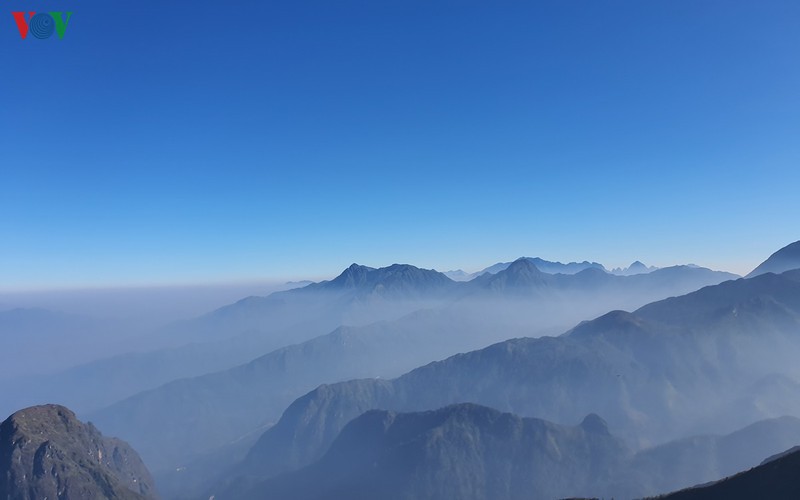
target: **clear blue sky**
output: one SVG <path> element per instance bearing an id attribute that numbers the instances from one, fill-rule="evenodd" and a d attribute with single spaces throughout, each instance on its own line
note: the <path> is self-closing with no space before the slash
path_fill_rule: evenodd
<path id="1" fill-rule="evenodd" d="M 613 267 L 638 259 L 657 265 L 690 262 L 745 273 L 778 247 L 800 238 L 800 2 L 723 0 L 381 1 L 156 1 L 14 0 L 0 14 L 0 288 L 178 283 L 331 276 L 353 261 L 375 266 L 404 262 L 443 270 L 460 267 L 470 270 L 523 255 L 562 260 L 596 260 Z M 63 40 L 21 40 L 10 10 L 74 10 Z"/>

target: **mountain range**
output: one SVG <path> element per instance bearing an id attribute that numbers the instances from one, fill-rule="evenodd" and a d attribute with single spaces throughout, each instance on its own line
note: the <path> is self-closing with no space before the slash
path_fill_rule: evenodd
<path id="1" fill-rule="evenodd" d="M 457 284 L 434 278 L 432 287 L 440 291 L 455 285 L 458 295 L 445 307 L 418 311 L 393 321 L 385 321 L 358 327 L 341 327 L 326 335 L 298 344 L 282 348 L 235 368 L 190 379 L 175 381 L 153 390 L 141 393 L 89 415 L 91 419 L 115 434 L 124 435 L 142 454 L 156 473 L 185 467 L 191 458 L 237 440 L 277 421 L 282 411 L 296 398 L 320 384 L 360 377 L 394 377 L 420 365 L 444 358 L 456 352 L 469 351 L 514 336 L 547 334 L 562 331 L 579 320 L 605 310 L 607 304 L 625 305 L 667 295 L 676 288 L 693 290 L 704 283 L 714 283 L 727 279 L 731 275 L 701 269 L 669 268 L 646 275 L 627 277 L 612 276 L 596 270 L 587 270 L 574 275 L 551 275 L 541 272 L 527 260 L 521 259 L 496 275 L 487 274 L 469 283 Z M 331 283 L 367 296 L 377 288 L 386 294 L 396 285 L 368 278 L 375 270 L 352 267 Z M 404 297 L 413 293 L 404 282 Z M 429 280 L 423 280 L 420 288 L 425 289 Z M 416 271 L 406 269 L 402 272 L 414 275 Z"/>
<path id="2" fill-rule="evenodd" d="M 795 379 L 798 375 L 794 361 L 800 352 L 800 270 L 777 275 L 769 274 L 748 280 L 730 281 L 685 295 L 653 303 L 632 313 L 616 311 L 580 325 L 559 337 L 515 339 L 424 366 L 393 380 L 366 379 L 321 386 L 290 405 L 276 425 L 265 432 L 241 466 L 246 475 L 259 474 L 266 477 L 305 466 L 320 458 L 346 423 L 367 410 L 378 408 L 393 411 L 418 411 L 461 402 L 473 402 L 502 410 L 559 422 L 575 421 L 591 412 L 601 413 L 626 441 L 639 448 L 685 435 L 711 413 L 721 414 L 744 394 L 742 389 L 774 373 L 778 366 Z M 718 422 L 718 428 L 733 430 L 749 423 L 731 415 Z M 767 407 L 761 409 L 763 418 L 777 416 Z"/>
<path id="3" fill-rule="evenodd" d="M 103 359 L 50 376 L 1 381 L 5 406 L 23 401 L 73 403 L 103 429 L 130 441 L 166 486 L 166 498 L 367 498 L 543 498 L 600 494 L 625 498 L 656 494 L 728 476 L 800 441 L 800 420 L 780 415 L 800 415 L 800 370 L 794 361 L 800 353 L 800 268 L 797 242 L 775 253 L 745 279 L 691 265 L 657 269 L 638 262 L 610 272 L 594 262 L 561 264 L 528 257 L 490 267 L 466 281 L 456 281 L 441 273 L 400 263 L 379 269 L 353 264 L 334 279 L 260 297 L 251 297 L 158 332 L 158 343 L 170 347 Z M 34 497 L 71 490 L 73 496 L 147 498 L 155 496 L 154 485 L 137 454 L 124 443 L 103 438 L 92 424 L 81 424 L 67 408 L 52 405 L 32 408 L 13 414 L 0 429 L 0 453 L 8 491 L 28 491 Z M 32 453 L 23 443 L 38 443 Z"/>
<path id="4" fill-rule="evenodd" d="M 610 270 L 606 269 L 601 263 L 586 261 L 565 263 L 549 261 L 536 257 L 523 257 L 519 258 L 534 264 L 541 271 L 548 274 L 574 274 L 589 269 L 597 269 L 614 275 L 625 276 L 648 273 L 659 269 L 658 267 L 652 266 L 647 266 L 638 260 L 633 262 L 631 265 L 625 268 L 614 268 Z M 443 272 L 443 274 L 455 281 L 469 281 L 485 274 L 496 274 L 506 269 L 511 265 L 513 261 L 498 263 L 473 273 L 468 273 L 460 269 Z"/>
<path id="5" fill-rule="evenodd" d="M 575 274 L 586 269 L 594 268 L 599 270 L 606 271 L 603 265 L 596 262 L 587 262 L 589 261 L 563 263 L 555 261 L 550 261 L 537 257 L 521 257 L 517 260 L 523 259 L 534 265 L 541 271 L 548 274 Z M 507 262 L 500 262 L 473 273 L 467 273 L 462 270 L 447 271 L 444 274 L 455 281 L 468 281 L 486 274 L 496 274 L 506 269 L 511 265 L 513 261 Z"/>

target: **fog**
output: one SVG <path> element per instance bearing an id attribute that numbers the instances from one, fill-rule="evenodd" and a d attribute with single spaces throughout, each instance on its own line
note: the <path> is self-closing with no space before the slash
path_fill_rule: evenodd
<path id="1" fill-rule="evenodd" d="M 141 329 L 162 326 L 174 321 L 191 318 L 249 296 L 263 296 L 278 291 L 304 285 L 308 282 L 289 283 L 270 281 L 260 281 L 249 283 L 239 283 L 173 286 L 93 288 L 28 291 L 0 291 L 0 311 L 18 308 L 40 308 L 99 319 L 123 320 Z"/>
<path id="2" fill-rule="evenodd" d="M 4 378 L 15 377 L 7 386 L 3 410 L 55 399 L 79 412 L 89 412 L 178 378 L 196 376 L 245 363 L 274 350 L 331 333 L 340 326 L 360 327 L 383 321 L 394 321 L 421 310 L 443 311 L 448 315 L 447 334 L 426 335 L 421 341 L 409 344 L 409 356 L 395 351 L 383 355 L 406 360 L 403 369 L 516 336 L 535 336 L 557 333 L 611 309 L 632 309 L 648 302 L 726 280 L 734 275 L 693 268 L 672 268 L 634 277 L 617 277 L 592 269 L 573 275 L 540 273 L 530 262 L 521 259 L 504 271 L 465 283 L 457 283 L 436 272 L 399 264 L 378 270 L 354 265 L 333 280 L 266 295 L 236 295 L 288 285 L 260 284 L 224 288 L 212 287 L 62 292 L 27 296 L 29 302 L 39 297 L 38 306 L 59 305 L 72 312 L 97 312 L 102 318 L 58 316 L 31 310 L 24 320 L 39 328 L 34 336 L 14 311 L 6 312 L 5 336 L 16 344 L 5 352 L 10 361 Z M 38 354 L 46 344 L 50 358 L 39 356 L 42 362 L 22 367 L 14 364 L 12 351 Z M 231 296 L 240 299 L 215 310 L 200 309 L 203 304 L 216 304 Z M 415 322 L 407 329 L 409 334 L 425 334 L 428 326 Z M 198 309 L 202 313 L 188 319 L 175 320 Z M 19 382 L 19 375 L 39 375 Z M 428 342 L 439 347 L 432 351 L 427 349 Z M 13 332 L 29 330 L 22 337 Z M 355 371 L 352 376 L 371 375 Z M 317 383 L 328 381 L 321 375 Z M 49 318 L 42 327 L 42 316 Z"/>
<path id="3" fill-rule="evenodd" d="M 0 379 L 14 377 L 52 373 L 105 357 L 131 352 L 147 351 L 168 346 L 170 342 L 164 333 L 177 322 L 192 318 L 250 295 L 262 295 L 303 285 L 271 282 L 193 286 L 80 289 L 0 293 L 0 335 L 6 348 L 0 351 Z"/>

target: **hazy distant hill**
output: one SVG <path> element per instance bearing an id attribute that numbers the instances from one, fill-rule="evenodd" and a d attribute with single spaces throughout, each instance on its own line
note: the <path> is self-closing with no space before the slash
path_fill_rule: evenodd
<path id="1" fill-rule="evenodd" d="M 342 498 L 353 499 L 432 499 L 441 500 L 524 499 L 555 498 L 566 493 L 584 493 L 607 480 L 612 472 L 629 453 L 624 444 L 611 435 L 600 417 L 591 414 L 577 427 L 561 426 L 541 420 L 524 418 L 471 404 L 462 404 L 422 413 L 398 413 L 376 410 L 367 412 L 347 424 L 320 461 L 295 473 L 279 477 L 248 489 L 240 479 L 229 494 L 215 493 L 215 498 L 222 500 L 230 498 L 291 498 L 299 500 Z"/>
<path id="2" fill-rule="evenodd" d="M 747 276 L 748 278 L 760 275 L 769 272 L 779 274 L 789 270 L 800 269 L 800 241 L 797 241 L 779 250 L 772 255 L 749 274 Z"/>
<path id="3" fill-rule="evenodd" d="M 322 386 L 294 402 L 275 426 L 266 432 L 252 450 L 245 466 L 269 475 L 316 461 L 348 421 L 371 408 L 399 411 L 416 411 L 469 401 L 524 415 L 533 415 L 559 422 L 575 421 L 591 411 L 604 415 L 612 427 L 640 443 L 657 442 L 682 435 L 708 414 L 733 402 L 756 380 L 783 367 L 792 371 L 800 348 L 800 271 L 729 282 L 645 306 L 634 313 L 614 312 L 582 324 L 560 338 L 515 339 L 419 368 L 393 381 L 362 380 Z M 731 414 L 718 423 L 719 428 L 735 428 L 748 424 Z M 767 407 L 762 418 L 772 416 Z"/>
<path id="4" fill-rule="evenodd" d="M 124 442 L 117 439 L 104 437 L 90 424 L 82 424 L 70 410 L 55 404 L 24 409 L 13 414 L 0 425 L 0 497 L 12 500 L 73 499 L 156 499 L 153 481 L 137 454 Z"/>
<path id="5" fill-rule="evenodd" d="M 226 444 L 251 431 L 277 421 L 283 411 L 293 400 L 324 382 L 333 382 L 360 377 L 394 377 L 422 364 L 446 357 L 459 349 L 469 350 L 484 346 L 493 333 L 499 341 L 504 333 L 513 331 L 509 325 L 499 331 L 492 329 L 493 324 L 471 321 L 445 311 L 419 311 L 399 320 L 358 327 L 340 327 L 327 335 L 273 351 L 239 367 L 194 378 L 174 381 L 154 390 L 144 392 L 89 415 L 92 420 L 117 435 L 124 435 L 140 452 L 154 471 L 186 466 L 189 457 Z"/>
<path id="6" fill-rule="evenodd" d="M 452 270 L 443 272 L 444 275 L 451 279 L 455 281 L 468 281 L 474 277 L 472 273 L 468 273 L 460 269 Z"/>
<path id="7" fill-rule="evenodd" d="M 120 341 L 125 335 L 130 334 L 121 321 L 101 320 L 39 308 L 16 308 L 0 312 L 0 342 L 4 348 L 0 350 L 0 379 L 12 378 L 56 372 L 118 352 Z"/>

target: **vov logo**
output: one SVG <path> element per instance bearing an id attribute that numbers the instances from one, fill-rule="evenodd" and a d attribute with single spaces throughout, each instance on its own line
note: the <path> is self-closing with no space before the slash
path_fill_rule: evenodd
<path id="1" fill-rule="evenodd" d="M 66 12 L 66 19 L 64 19 L 62 12 L 28 12 L 28 18 L 26 21 L 25 12 L 12 12 L 13 17 L 18 27 L 21 38 L 26 39 L 29 33 L 38 39 L 48 39 L 56 32 L 59 38 L 63 39 L 68 24 L 73 12 Z"/>

